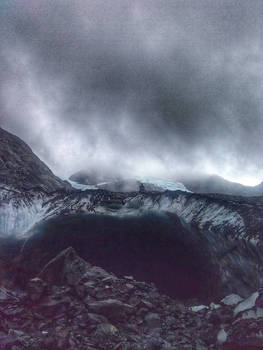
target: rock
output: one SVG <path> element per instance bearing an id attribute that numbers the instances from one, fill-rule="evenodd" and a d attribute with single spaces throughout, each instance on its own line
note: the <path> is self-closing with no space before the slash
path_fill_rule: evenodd
<path id="1" fill-rule="evenodd" d="M 42 279 L 50 284 L 67 284 L 74 287 L 78 283 L 90 266 L 87 262 L 78 256 L 73 248 L 69 247 L 49 262 L 43 269 L 40 273 L 38 277 Z"/>
<path id="2" fill-rule="evenodd" d="M 234 294 L 230 294 L 232 295 L 229 295 L 222 299 L 221 302 L 222 303 L 226 305 L 235 305 L 239 303 L 244 299 L 239 296 L 240 295 Z"/>
<path id="3" fill-rule="evenodd" d="M 37 306 L 37 311 L 46 316 L 47 317 L 52 317 L 58 314 L 58 313 L 62 313 L 66 312 L 71 302 L 71 300 L 67 297 L 60 299 L 58 299 L 58 300 L 51 297 L 50 297 L 48 298 L 47 298 L 43 301 Z"/>
<path id="4" fill-rule="evenodd" d="M 92 325 L 103 324 L 101 323 L 107 324 L 108 322 L 107 318 L 101 315 L 93 314 L 95 313 L 88 313 L 87 318 L 88 323 Z"/>
<path id="5" fill-rule="evenodd" d="M 106 317 L 110 320 L 119 321 L 128 313 L 132 313 L 133 307 L 118 300 L 110 299 L 107 300 L 99 301 L 87 304 L 89 310 L 94 313 L 102 315 Z"/>
<path id="6" fill-rule="evenodd" d="M 36 301 L 40 299 L 44 294 L 47 286 L 45 282 L 41 279 L 37 277 L 30 280 L 27 285 L 27 289 L 29 296 L 32 301 Z"/>
<path id="7" fill-rule="evenodd" d="M 103 323 L 98 326 L 96 331 L 96 335 L 99 337 L 103 335 L 104 336 L 109 336 L 116 335 L 118 333 L 118 329 L 113 325 L 108 323 Z"/>
<path id="8" fill-rule="evenodd" d="M 193 312 L 198 312 L 203 311 L 208 309 L 208 306 L 203 305 L 199 305 L 197 306 L 192 306 L 191 309 Z"/>
<path id="9" fill-rule="evenodd" d="M 95 266 L 93 266 L 87 270 L 83 276 L 82 279 L 84 282 L 85 280 L 90 281 L 95 280 L 103 278 L 103 279 L 108 278 L 113 278 L 113 276 L 112 276 L 103 269 L 99 267 Z"/>
<path id="10" fill-rule="evenodd" d="M 262 319 L 255 323 L 250 320 L 242 320 L 237 323 L 232 325 L 228 330 L 228 335 L 225 343 L 224 344 L 224 349 L 243 350 L 254 350 L 263 348 L 263 335 L 262 331 L 263 327 L 263 323 Z"/>
<path id="11" fill-rule="evenodd" d="M 227 336 L 227 334 L 225 330 L 223 329 L 222 329 L 218 332 L 217 339 L 218 343 L 220 343 L 221 344 L 226 342 L 228 334 Z"/>
<path id="12" fill-rule="evenodd" d="M 255 306 L 256 301 L 259 296 L 259 292 L 255 292 L 248 298 L 241 302 L 235 307 L 234 311 L 234 315 L 237 316 L 239 313 L 252 308 Z"/>
<path id="13" fill-rule="evenodd" d="M 148 328 L 152 329 L 156 328 L 160 328 L 161 326 L 161 320 L 159 315 L 155 313 L 148 313 L 145 317 L 145 321 L 147 325 Z"/>

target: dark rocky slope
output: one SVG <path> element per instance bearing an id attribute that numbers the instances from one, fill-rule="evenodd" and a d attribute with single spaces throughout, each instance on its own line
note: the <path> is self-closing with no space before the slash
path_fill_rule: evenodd
<path id="1" fill-rule="evenodd" d="M 262 327 L 263 323 L 263 295 L 261 291 L 255 293 L 246 300 L 234 295 L 230 296 L 215 304 L 196 306 L 185 305 L 159 293 L 154 285 L 136 281 L 132 276 L 118 278 L 99 267 L 93 266 L 78 257 L 72 248 L 68 248 L 45 265 L 34 278 L 29 280 L 25 270 L 23 277 L 26 281 L 25 288 L 21 288 L 19 283 L 13 279 L 13 287 L 11 291 L 4 286 L 2 277 L 0 288 L 0 350 L 164 350 L 205 350 L 209 349 L 250 350 L 263 349 Z M 22 273 L 15 264 L 9 268 L 9 279 L 11 269 L 13 277 L 21 278 Z"/>
<path id="2" fill-rule="evenodd" d="M 47 192 L 51 192 L 60 189 L 72 188 L 69 183 L 63 181 L 54 175 L 50 169 L 33 153 L 29 146 L 16 136 L 0 128 L 0 187 L 5 187 L 13 189 L 26 190 L 34 188 L 38 188 Z"/>

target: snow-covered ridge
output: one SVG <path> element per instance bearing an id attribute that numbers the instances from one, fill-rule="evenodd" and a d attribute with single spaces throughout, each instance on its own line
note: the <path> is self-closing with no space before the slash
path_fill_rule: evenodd
<path id="1" fill-rule="evenodd" d="M 219 203 L 215 201 L 208 202 L 206 198 L 197 198 L 181 191 L 172 193 L 166 192 L 153 195 L 145 193 L 115 195 L 102 190 L 94 191 L 88 191 L 68 193 L 55 193 L 51 195 L 36 195 L 34 192 L 26 197 L 22 196 L 18 198 L 14 197 L 3 203 L 0 208 L 0 231 L 7 234 L 16 233 L 26 233 L 36 222 L 61 215 L 65 215 L 77 213 L 81 213 L 89 215 L 93 213 L 119 216 L 130 215 L 140 215 L 148 211 L 165 212 L 173 213 L 179 216 L 185 223 L 190 224 L 194 222 L 201 230 L 205 228 L 218 233 L 223 232 L 227 228 L 232 228 L 236 235 L 245 234 L 245 225 L 242 216 L 235 210 Z"/>
<path id="2" fill-rule="evenodd" d="M 92 214 L 96 213 L 110 215 L 139 215 L 148 211 L 167 212 L 176 214 L 187 224 L 196 224 L 200 230 L 208 230 L 218 233 L 223 232 L 232 228 L 233 233 L 233 237 L 246 236 L 246 227 L 243 216 L 240 212 L 237 207 L 228 202 L 221 203 L 220 201 L 211 199 L 201 195 L 196 195 L 186 192 L 181 192 L 145 193 L 130 193 L 116 194 L 106 191 L 94 190 L 73 191 L 69 193 L 65 192 L 56 192 L 52 194 L 33 192 L 17 194 L 6 190 L 0 190 L 0 232 L 8 234 L 15 233 L 25 233 L 38 221 L 57 216 L 77 213 Z M 250 238 L 254 240 L 254 235 Z M 243 211 L 246 211 L 244 206 Z"/>

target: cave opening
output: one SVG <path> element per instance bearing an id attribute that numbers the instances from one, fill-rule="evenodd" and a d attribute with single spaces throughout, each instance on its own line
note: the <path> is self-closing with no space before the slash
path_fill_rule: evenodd
<path id="1" fill-rule="evenodd" d="M 130 275 L 139 281 L 153 282 L 161 293 L 183 300 L 197 298 L 201 300 L 214 297 L 216 293 L 215 273 L 205 247 L 205 243 L 193 229 L 183 225 L 177 216 L 171 215 L 149 213 L 141 216 L 120 217 L 97 215 L 82 216 L 78 215 L 53 219 L 37 227 L 35 233 L 26 243 L 23 250 L 24 259 L 27 263 L 29 268 L 40 268 L 63 249 L 72 246 L 80 256 L 89 262 L 115 274 L 119 277 Z"/>

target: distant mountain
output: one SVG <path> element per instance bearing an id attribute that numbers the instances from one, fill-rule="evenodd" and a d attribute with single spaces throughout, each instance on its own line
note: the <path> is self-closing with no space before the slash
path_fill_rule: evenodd
<path id="1" fill-rule="evenodd" d="M 47 192 L 51 192 L 60 189 L 72 188 L 69 183 L 55 176 L 52 172 L 32 151 L 28 145 L 16 136 L 0 128 L 0 186 L 9 187 L 17 189 L 24 189 L 26 190 L 38 187 Z"/>
<path id="2" fill-rule="evenodd" d="M 95 188 L 108 190 L 114 192 L 144 192 L 142 191 L 151 192 L 163 192 L 167 190 L 175 191 L 179 190 L 181 191 L 190 192 L 182 183 L 176 182 L 166 181 L 166 180 L 149 177 L 122 178 L 111 176 L 107 174 L 85 171 L 81 171 L 74 174 L 70 177 L 70 181 L 73 187 L 84 190 L 95 186 Z"/>
<path id="3" fill-rule="evenodd" d="M 141 183 L 146 191 L 152 191 L 177 190 L 188 191 L 198 193 L 214 193 L 230 195 L 245 196 L 258 196 L 263 195 L 263 183 L 256 186 L 246 186 L 239 183 L 229 181 L 217 175 L 183 176 L 179 178 L 176 178 L 172 181 L 168 181 L 157 179 L 140 177 L 128 178 L 124 178 L 113 176 L 107 172 L 82 170 L 74 174 L 69 179 L 80 185 L 96 186 L 96 188 L 106 189 L 115 192 L 126 192 L 139 191 Z M 75 185 L 76 187 L 81 188 Z"/>
<path id="4" fill-rule="evenodd" d="M 204 176 L 192 177 L 183 177 L 179 180 L 191 191 L 197 193 L 215 193 L 232 195 L 245 196 L 256 196 L 263 195 L 263 182 L 256 186 L 246 186 L 239 183 L 229 181 L 219 176 L 215 175 L 202 175 Z"/>

